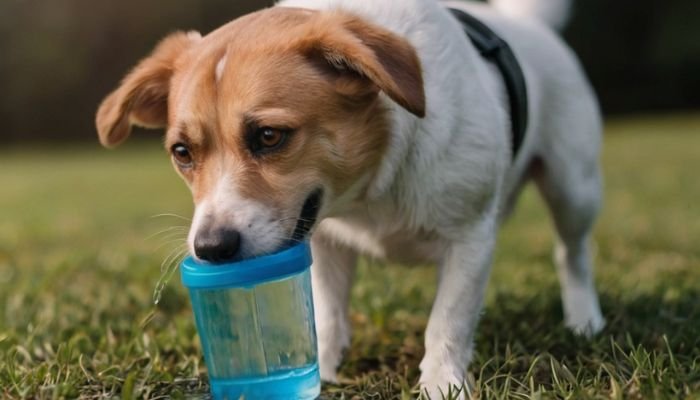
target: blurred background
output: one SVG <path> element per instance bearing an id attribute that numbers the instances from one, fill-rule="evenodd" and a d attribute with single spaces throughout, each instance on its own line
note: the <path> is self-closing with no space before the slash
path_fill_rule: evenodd
<path id="1" fill-rule="evenodd" d="M 93 122 L 94 112 L 101 98 L 116 86 L 121 77 L 163 37 L 172 30 L 198 30 L 205 33 L 243 13 L 270 5 L 272 1 L 254 0 L 181 0 L 174 2 L 163 0 L 65 0 L 57 1 L 35 0 L 1 0 L 0 5 L 0 118 L 4 123 L 0 135 L 5 142 L 84 140 L 96 143 Z M 576 4 L 574 17 L 564 36 L 579 55 L 600 97 L 606 115 L 695 109 L 700 108 L 700 6 L 698 0 L 617 0 L 580 0 Z"/>

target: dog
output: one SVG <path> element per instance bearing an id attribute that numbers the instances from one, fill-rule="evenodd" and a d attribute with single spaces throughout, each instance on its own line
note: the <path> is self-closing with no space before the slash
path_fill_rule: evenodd
<path id="1" fill-rule="evenodd" d="M 438 288 L 425 333 L 425 354 L 420 364 L 420 393 L 437 399 L 451 388 L 465 388 L 466 369 L 472 357 L 472 342 L 482 304 L 499 225 L 509 213 L 524 183 L 534 180 L 551 213 L 558 237 L 555 252 L 566 324 L 577 333 L 592 335 L 604 326 L 592 274 L 589 236 L 601 202 L 599 155 L 602 126 L 596 98 L 575 56 L 553 30 L 535 16 L 537 10 L 554 25 L 564 23 L 565 8 L 553 12 L 540 1 L 498 0 L 490 5 L 473 2 L 440 3 L 434 0 L 284 0 L 276 6 L 243 16 L 202 37 L 198 32 L 177 32 L 168 36 L 124 78 L 119 87 L 105 98 L 97 111 L 96 124 L 101 144 L 112 148 L 127 139 L 133 126 L 166 128 L 165 145 L 175 167 L 193 193 L 195 209 L 188 240 L 191 253 L 200 260 L 216 262 L 246 258 L 276 251 L 295 241 L 310 239 L 313 257 L 312 276 L 321 377 L 334 382 L 343 351 L 350 343 L 348 304 L 355 265 L 359 254 L 406 264 L 431 263 L 438 265 Z M 446 5 L 474 15 L 506 40 L 519 61 L 527 86 L 528 126 L 521 148 L 513 155 L 509 101 L 502 73 L 476 50 Z"/>

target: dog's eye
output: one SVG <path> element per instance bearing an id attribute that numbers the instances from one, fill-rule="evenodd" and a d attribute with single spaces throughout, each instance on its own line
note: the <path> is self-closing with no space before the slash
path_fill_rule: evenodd
<path id="1" fill-rule="evenodd" d="M 269 128 L 263 128 L 259 130 L 258 135 L 259 140 L 262 148 L 273 148 L 281 144 L 284 138 L 285 134 L 283 131 L 275 129 Z"/>
<path id="2" fill-rule="evenodd" d="M 268 152 L 276 150 L 282 146 L 286 140 L 289 132 L 281 129 L 266 127 L 255 129 L 252 139 L 249 143 L 251 151 L 255 154 L 264 154 Z"/>
<path id="3" fill-rule="evenodd" d="M 171 152 L 176 162 L 180 167 L 184 168 L 188 168 L 192 166 L 192 156 L 189 149 L 185 145 L 181 143 L 177 143 L 171 147 Z"/>

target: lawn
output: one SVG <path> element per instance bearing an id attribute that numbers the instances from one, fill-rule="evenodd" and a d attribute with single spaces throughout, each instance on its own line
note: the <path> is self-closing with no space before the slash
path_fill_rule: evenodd
<path id="1" fill-rule="evenodd" d="M 5 149 L 0 167 L 0 398 L 186 398 L 207 396 L 207 380 L 188 300 L 176 274 L 167 285 L 157 306 L 152 295 L 161 275 L 161 265 L 174 259 L 186 233 L 187 219 L 192 210 L 191 198 L 157 143 L 131 143 L 116 151 L 101 150 L 95 145 Z M 551 261 L 552 234 L 546 213 L 532 187 L 527 189 L 514 216 L 502 230 L 470 372 L 475 399 L 613 398 L 648 399 L 700 398 L 700 182 L 700 115 L 613 120 L 608 123 L 603 157 L 606 180 L 606 206 L 596 229 L 596 275 L 608 328 L 592 341 L 576 337 L 564 330 L 557 281 Z M 419 375 L 418 364 L 423 353 L 422 334 L 435 290 L 435 270 L 429 266 L 413 268 L 362 261 L 352 299 L 353 340 L 337 386 L 324 385 L 324 397 L 335 399 L 408 399 Z"/>

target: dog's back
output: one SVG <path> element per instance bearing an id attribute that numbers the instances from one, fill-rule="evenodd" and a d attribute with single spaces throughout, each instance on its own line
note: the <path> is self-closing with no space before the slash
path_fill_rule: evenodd
<path id="1" fill-rule="evenodd" d="M 478 3 L 459 1 L 449 1 L 442 4 L 466 10 L 485 22 L 508 42 L 521 64 L 527 80 L 529 112 L 529 125 L 522 153 L 509 171 L 506 181 L 507 202 L 512 203 L 528 174 L 535 172 L 532 168 L 539 168 L 542 160 L 552 169 L 566 168 L 564 161 L 569 165 L 584 165 L 589 170 L 597 165 L 602 127 L 600 113 L 595 96 L 575 55 L 552 28 L 561 26 L 569 14 L 563 7 L 568 4 L 568 0 L 541 1 L 531 0 L 493 0 L 495 7 Z M 561 157 L 563 151 L 571 156 L 565 160 L 557 159 L 545 159 L 554 154 Z M 505 213 L 510 212 L 510 204 L 505 204 Z M 548 10 L 541 4 L 550 5 Z"/>

